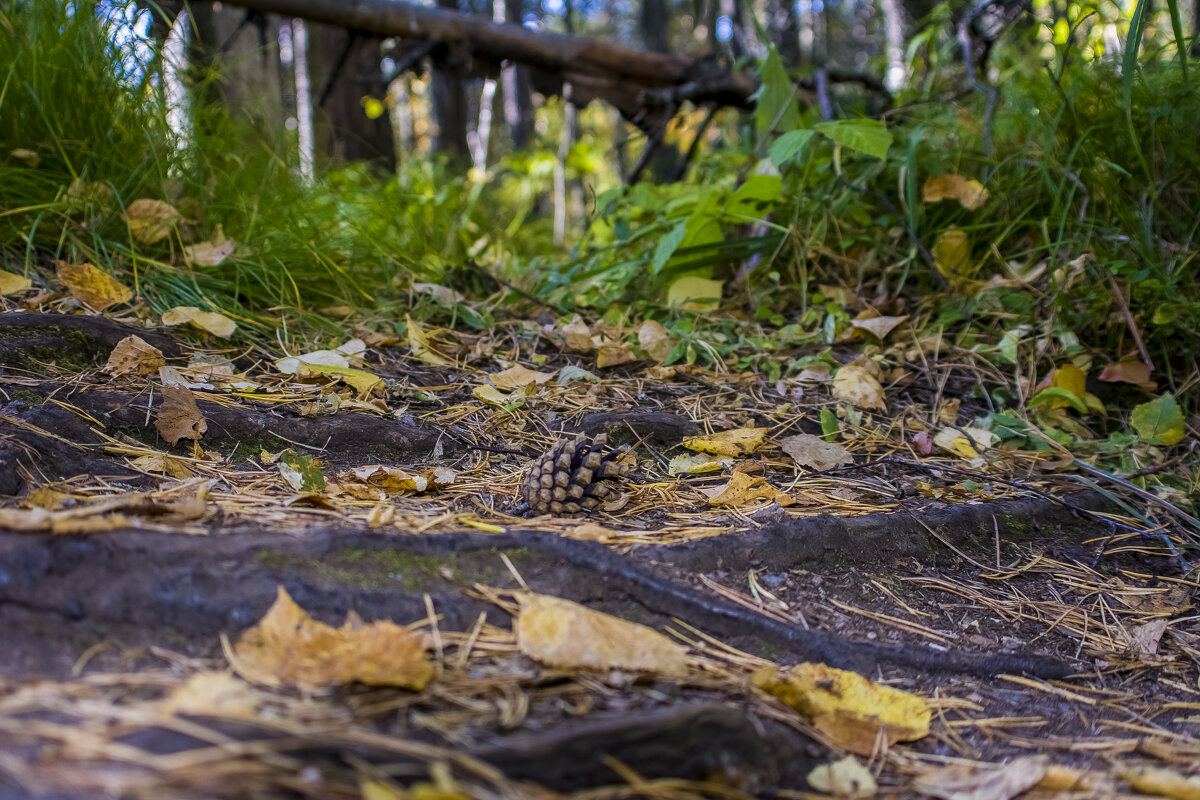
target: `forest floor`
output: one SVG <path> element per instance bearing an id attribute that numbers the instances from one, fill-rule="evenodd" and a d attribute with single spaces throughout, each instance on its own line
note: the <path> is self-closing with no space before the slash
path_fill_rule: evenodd
<path id="1" fill-rule="evenodd" d="M 576 328 L 529 322 L 487 333 L 426 332 L 401 342 L 366 333 L 329 362 L 292 371 L 255 350 L 200 349 L 163 333 L 96 315 L 0 314 L 0 613 L 0 797 L 144 797 L 808 797 L 836 793 L 886 797 L 1197 796 L 1200 786 L 1182 775 L 1200 756 L 1200 582 L 1160 539 L 1142 535 L 1114 503 L 1064 472 L 1062 453 L 996 449 L 975 460 L 930 445 L 928 433 L 973 417 L 969 390 L 989 369 L 951 352 L 921 354 L 879 383 L 885 394 L 871 411 L 841 408 L 841 445 L 821 449 L 821 411 L 839 406 L 819 370 L 792 380 L 649 363 L 618 353 L 601 369 Z M 521 479 L 529 464 L 564 434 L 630 444 L 631 474 L 619 480 L 605 509 L 578 519 L 521 516 Z M 865 690 L 867 709 L 822 708 L 784 691 L 776 669 L 807 662 L 870 679 L 864 690 L 834 671 L 815 682 L 838 702 Z M 270 639 L 260 620 L 293 599 L 291 630 L 308 634 L 256 663 L 252 639 Z M 386 681 L 362 677 L 416 639 L 419 677 Z M 546 626 L 566 632 L 549 644 L 535 640 L 537 598 L 566 599 L 637 626 L 555 604 Z M 892 712 L 917 696 L 926 726 Z M 836 761 L 824 793 L 813 768 Z"/>

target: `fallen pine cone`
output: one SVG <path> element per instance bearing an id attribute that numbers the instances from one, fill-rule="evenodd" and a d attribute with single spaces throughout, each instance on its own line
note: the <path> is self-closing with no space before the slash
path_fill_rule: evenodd
<path id="1" fill-rule="evenodd" d="M 577 516 L 595 510 L 614 495 L 610 479 L 627 477 L 633 470 L 632 464 L 616 460 L 628 450 L 628 445 L 606 450 L 606 434 L 600 434 L 590 445 L 583 435 L 561 440 L 533 462 L 521 486 L 521 493 L 532 515 L 551 514 L 557 516 Z"/>

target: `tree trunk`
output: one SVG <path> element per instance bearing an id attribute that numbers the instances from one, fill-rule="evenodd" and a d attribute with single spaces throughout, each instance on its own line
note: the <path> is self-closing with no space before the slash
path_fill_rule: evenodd
<path id="1" fill-rule="evenodd" d="M 449 156 L 453 162 L 465 163 L 470 155 L 467 133 L 467 103 L 465 82 L 453 59 L 452 46 L 446 46 L 434 61 L 431 87 L 434 119 L 437 127 L 434 142 L 435 151 Z M 456 0 L 438 0 L 438 8 L 457 10 Z"/>
<path id="2" fill-rule="evenodd" d="M 647 49 L 654 52 L 665 53 L 669 52 L 668 30 L 669 14 L 666 0 L 642 0 L 640 23 L 642 43 Z"/>
<path id="3" fill-rule="evenodd" d="M 366 96 L 384 102 L 387 91 L 381 68 L 381 39 L 351 34 L 342 28 L 313 24 L 309 26 L 309 73 L 312 85 L 317 152 L 339 161 L 373 161 L 390 170 L 395 169 L 395 142 L 389 115 L 384 112 L 373 119 L 366 113 L 363 100 Z"/>
<path id="4" fill-rule="evenodd" d="M 502 67 L 502 80 L 505 120 L 509 128 L 514 149 L 521 150 L 530 146 L 534 129 L 534 115 L 529 68 L 509 61 Z M 505 7 L 507 22 L 521 24 L 523 18 L 524 6 L 523 0 L 507 0 Z"/>

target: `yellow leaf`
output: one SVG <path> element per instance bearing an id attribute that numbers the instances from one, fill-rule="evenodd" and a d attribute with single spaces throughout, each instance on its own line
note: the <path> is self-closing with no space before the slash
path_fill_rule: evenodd
<path id="1" fill-rule="evenodd" d="M 380 465 L 372 465 L 351 469 L 342 476 L 342 480 L 353 480 L 389 492 L 409 491 L 414 492 L 424 492 L 453 484 L 456 478 L 454 471 L 448 468 L 440 467 L 430 469 L 421 474 L 413 475 L 399 468 Z"/>
<path id="2" fill-rule="evenodd" d="M 970 427 L 961 429 L 948 427 L 938 432 L 933 440 L 934 444 L 964 459 L 971 459 L 978 458 L 982 453 L 993 445 L 997 439 L 996 434 L 980 428 Z M 963 431 L 971 437 L 964 435 Z"/>
<path id="3" fill-rule="evenodd" d="M 510 394 L 504 394 L 490 384 L 482 384 L 472 388 L 472 395 L 485 403 L 496 407 L 503 408 L 523 398 L 523 396 L 518 390 Z"/>
<path id="4" fill-rule="evenodd" d="M 236 328 L 236 322 L 220 313 L 201 310 L 195 307 L 176 307 L 169 310 L 162 315 L 162 323 L 167 326 L 172 326 L 189 323 L 221 338 L 227 339 L 231 337 Z"/>
<path id="5" fill-rule="evenodd" d="M 382 379 L 372 373 L 358 369 L 333 365 L 311 364 L 301 361 L 299 377 L 318 376 L 326 376 L 333 377 L 353 388 L 360 398 L 364 398 L 383 385 Z"/>
<path id="6" fill-rule="evenodd" d="M 179 480 L 195 477 L 196 473 L 191 470 L 184 461 L 166 454 L 154 454 L 141 456 L 129 462 L 131 466 L 144 472 L 163 474 Z"/>
<path id="7" fill-rule="evenodd" d="M 672 351 L 674 344 L 673 340 L 664 326 L 653 320 L 646 320 L 638 329 L 638 342 L 640 347 L 655 361 L 659 363 L 666 361 Z"/>
<path id="8" fill-rule="evenodd" d="M 876 684 L 855 673 L 831 668 L 823 664 L 804 663 L 781 673 L 770 667 L 757 671 L 751 679 L 754 685 L 792 707 L 848 751 L 861 755 L 872 755 L 877 747 L 877 738 L 881 732 L 889 746 L 899 741 L 914 741 L 928 734 L 931 715 L 929 707 L 922 698 L 900 690 Z"/>
<path id="9" fill-rule="evenodd" d="M 972 265 L 970 257 L 971 245 L 968 235 L 962 230 L 952 229 L 941 232 L 934 243 L 933 252 L 935 265 L 939 272 L 953 286 L 958 286 L 972 279 L 977 268 Z"/>
<path id="10" fill-rule="evenodd" d="M 226 670 L 198 672 L 192 675 L 182 684 L 174 689 L 159 707 L 167 714 L 191 714 L 222 717 L 253 718 L 259 706 L 267 700 L 267 696 Z"/>
<path id="11" fill-rule="evenodd" d="M 708 500 L 709 505 L 719 506 L 740 507 L 746 505 L 754 500 L 774 501 L 784 507 L 796 504 L 795 499 L 786 493 L 780 491 L 766 482 L 762 476 L 752 476 L 743 472 L 734 472 L 729 481 L 723 486 L 701 491 L 711 495 Z"/>
<path id="12" fill-rule="evenodd" d="M 847 402 L 860 408 L 883 410 L 887 409 L 882 386 L 877 378 L 865 367 L 855 364 L 848 364 L 839 369 L 833 379 L 832 386 L 832 394 L 835 399 Z"/>
<path id="13" fill-rule="evenodd" d="M 30 289 L 32 285 L 30 280 L 26 277 L 2 270 L 0 270 L 0 295 L 7 295 L 19 293 Z"/>
<path id="14" fill-rule="evenodd" d="M 133 296 L 132 291 L 109 275 L 89 263 L 71 264 L 61 261 L 54 261 L 58 279 L 67 289 L 71 295 L 91 308 L 99 311 L 114 305 L 128 302 Z"/>
<path id="15" fill-rule="evenodd" d="M 504 371 L 489 375 L 489 379 L 495 387 L 503 391 L 509 391 L 519 388 L 524 388 L 531 384 L 539 386 L 546 383 L 554 377 L 557 372 L 542 372 L 531 370 L 520 365 L 516 365 Z"/>
<path id="16" fill-rule="evenodd" d="M 133 238 L 144 244 L 154 244 L 167 237 L 175 223 L 181 218 L 181 214 L 171 205 L 163 201 L 151 199 L 138 199 L 127 205 L 125 216 Z"/>
<path id="17" fill-rule="evenodd" d="M 719 308 L 723 285 L 723 281 L 709 279 L 693 276 L 688 276 L 675 281 L 668 289 L 668 305 L 677 305 L 686 311 L 703 312 L 715 311 Z"/>
<path id="18" fill-rule="evenodd" d="M 434 351 L 428 342 L 427 336 L 419 324 L 406 314 L 406 319 L 408 342 L 413 357 L 426 363 L 437 366 L 449 366 L 455 364 L 452 360 Z"/>
<path id="19" fill-rule="evenodd" d="M 638 357 L 634 354 L 632 344 L 624 341 L 610 341 L 600 345 L 596 358 L 596 367 L 601 368 L 615 366 L 636 361 Z"/>
<path id="20" fill-rule="evenodd" d="M 407 628 L 386 620 L 364 623 L 351 611 L 342 627 L 336 629 L 313 619 L 279 586 L 275 603 L 257 625 L 243 633 L 229 655 L 234 670 L 245 679 L 272 687 L 291 685 L 306 689 L 347 684 L 353 682 L 421 689 L 433 678 L 434 668 L 426 656 L 424 644 Z"/>
<path id="21" fill-rule="evenodd" d="M 668 475 L 676 475 L 686 473 L 699 474 L 721 470 L 732 464 L 732 458 L 728 456 L 715 456 L 708 454 L 699 454 L 694 453 L 675 456 L 670 461 L 668 467 Z"/>
<path id="22" fill-rule="evenodd" d="M 683 445 L 687 448 L 695 451 L 728 456 L 740 456 L 754 452 L 762 445 L 769 428 L 738 428 L 707 435 L 684 438 Z"/>
<path id="23" fill-rule="evenodd" d="M 219 265 L 234 252 L 236 245 L 234 240 L 226 238 L 221 225 L 218 225 L 211 238 L 207 241 L 184 247 L 183 252 L 185 260 L 190 266 L 209 267 L 214 267 Z"/>
<path id="24" fill-rule="evenodd" d="M 1185 777 L 1174 770 L 1144 766 L 1123 771 L 1122 775 L 1135 791 L 1155 796 L 1172 798 L 1176 800 L 1200 800 L 1200 776 Z"/>
<path id="25" fill-rule="evenodd" d="M 1070 363 L 1061 366 L 1052 371 L 1047 380 L 1043 380 L 1038 389 L 1049 387 L 1064 389 L 1084 402 L 1086 394 L 1086 373 Z M 1051 397 L 1047 403 L 1052 408 L 1066 408 L 1071 406 L 1070 400 L 1060 397 Z"/>
<path id="26" fill-rule="evenodd" d="M 148 375 L 156 372 L 167 363 L 162 352 L 136 335 L 130 335 L 121 340 L 114 347 L 103 371 L 114 377 L 133 374 Z"/>
<path id="27" fill-rule="evenodd" d="M 925 202 L 936 202 L 948 199 L 958 200 L 962 206 L 970 210 L 975 210 L 982 206 L 989 199 L 989 192 L 979 181 L 952 174 L 945 174 L 937 176 L 931 176 L 926 179 L 923 193 Z"/>
<path id="28" fill-rule="evenodd" d="M 518 645 L 522 653 L 546 665 L 559 668 L 616 669 L 680 676 L 686 673 L 686 651 L 683 646 L 647 627 L 592 610 L 573 602 L 545 595 L 531 594 L 520 596 L 520 610 L 517 620 Z"/>
<path id="29" fill-rule="evenodd" d="M 818 791 L 838 797 L 859 798 L 873 797 L 877 791 L 877 785 L 872 773 L 852 756 L 847 756 L 840 760 L 815 767 L 806 777 L 809 784 Z"/>

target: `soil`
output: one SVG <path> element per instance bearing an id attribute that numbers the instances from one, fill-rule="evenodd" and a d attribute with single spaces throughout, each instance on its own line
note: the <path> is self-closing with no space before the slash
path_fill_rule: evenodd
<path id="1" fill-rule="evenodd" d="M 1092 563 L 1111 530 L 1088 512 L 1107 508 L 1096 494 L 951 504 L 913 497 L 886 514 L 792 518 L 779 509 L 730 523 L 730 533 L 676 544 L 609 547 L 514 522 L 497 533 L 468 529 L 390 533 L 313 513 L 266 517 L 210 515 L 185 523 L 131 514 L 128 526 L 92 532 L 0 531 L 0 702 L 0 720 L 65 720 L 63 711 L 14 712 L 13 698 L 46 684 L 76 685 L 92 676 L 153 674 L 185 664 L 222 664 L 221 635 L 234 638 L 264 615 L 280 585 L 315 618 L 336 625 L 352 610 L 366 619 L 421 620 L 434 608 L 442 631 L 469 631 L 482 613 L 490 624 L 511 629 L 511 616 L 476 591 L 480 584 L 503 590 L 532 589 L 656 628 L 684 623 L 731 647 L 783 665 L 816 660 L 900 688 L 957 701 L 938 706 L 933 735 L 905 746 L 917 757 L 997 762 L 1033 752 L 1053 752 L 1058 763 L 1096 769 L 1146 736 L 1194 735 L 1196 722 L 1175 722 L 1164 703 L 1196 703 L 1196 666 L 1182 654 L 1200 632 L 1194 618 L 1171 628 L 1157 659 L 1105 652 L 1053 620 L 1051 608 L 1092 610 L 1100 589 L 1069 583 L 1077 573 L 1111 581 L 1173 573 L 1170 560 L 1131 547 Z M 458 707 L 433 692 L 406 699 L 396 690 L 350 686 L 336 697 L 368 731 L 463 751 L 518 781 L 565 792 L 620 782 L 612 759 L 643 778 L 720 779 L 762 797 L 807 788 L 803 776 L 832 756 L 807 730 L 764 712 L 755 695 L 613 673 L 576 683 L 514 655 L 512 694 Z M 162 400 L 144 386 L 73 389 L 68 372 L 96 369 L 131 328 L 101 317 L 10 314 L 1 316 L 0 492 L 17 502 L 37 487 L 82 476 L 115 489 L 149 492 L 161 483 L 128 465 L 112 441 L 165 447 L 149 419 Z M 209 425 L 203 444 L 237 457 L 288 446 L 318 448 L 333 468 L 372 463 L 408 465 L 458 457 L 476 445 L 459 432 L 424 419 L 355 413 L 301 417 L 260 405 L 198 401 Z M 0 797 L 112 797 L 111 788 L 62 777 L 93 758 L 9 725 L 0 725 Z M 305 728 L 272 751 L 326 775 L 354 775 L 356 768 L 418 762 L 379 740 Z M 677 413 L 636 411 L 586 414 L 566 429 L 589 433 L 625 431 L 661 450 L 696 432 L 695 423 Z M 147 754 L 185 753 L 206 743 L 194 732 L 132 722 L 120 742 Z M 261 723 L 197 718 L 205 733 L 250 743 L 284 736 Z M 192 782 L 178 796 L 241 796 L 237 790 Z M 180 355 L 185 346 L 158 333 L 137 331 L 167 354 Z M 905 796 L 902 774 L 883 771 L 893 796 Z M 487 508 L 510 507 L 511 496 L 482 498 Z M 313 793 L 300 787 L 275 788 L 272 797 Z M 1169 585 L 1148 577 L 1143 586 L 1157 590 Z M 642 524 L 666 518 L 648 511 Z"/>

